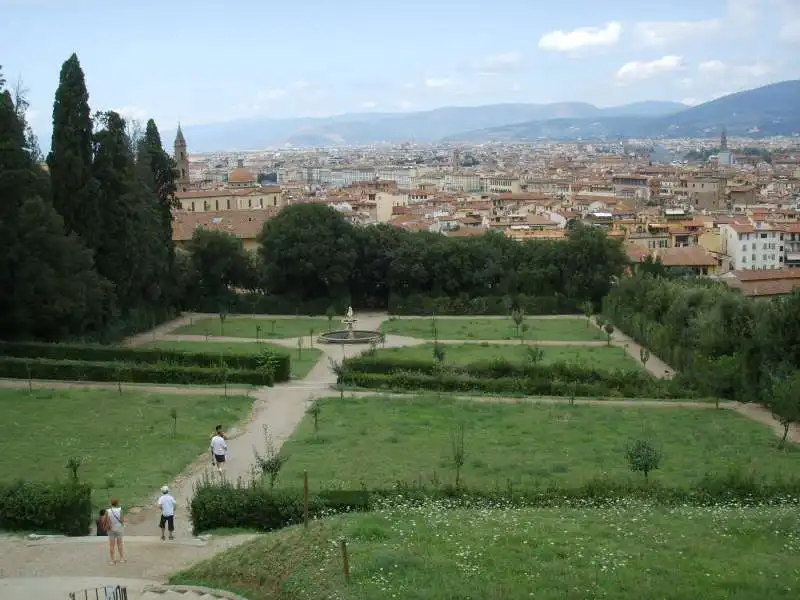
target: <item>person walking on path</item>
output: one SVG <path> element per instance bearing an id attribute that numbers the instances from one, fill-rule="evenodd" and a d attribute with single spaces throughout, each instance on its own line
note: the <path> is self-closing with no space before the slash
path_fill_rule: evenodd
<path id="1" fill-rule="evenodd" d="M 120 563 L 125 563 L 123 547 L 124 518 L 122 514 L 122 510 L 117 499 L 112 497 L 111 502 L 111 506 L 106 512 L 109 525 L 108 529 L 110 564 L 116 564 L 115 555 L 115 546 L 118 553 Z"/>
<path id="2" fill-rule="evenodd" d="M 214 463 L 220 474 L 222 474 L 228 448 L 227 443 L 219 431 L 212 437 L 210 446 L 214 457 Z"/>
<path id="3" fill-rule="evenodd" d="M 225 433 L 223 432 L 221 424 L 218 424 L 215 428 L 214 432 L 211 437 L 212 441 L 215 436 L 219 436 L 223 438 L 224 441 L 228 439 Z M 212 448 L 212 466 L 217 467 L 215 456 Z"/>
<path id="4" fill-rule="evenodd" d="M 174 540 L 174 514 L 176 503 L 175 498 L 170 494 L 167 486 L 161 487 L 161 495 L 158 500 L 157 504 L 161 510 L 159 526 L 161 530 L 161 540 L 165 541 L 165 526 L 168 527 L 170 540 Z"/>

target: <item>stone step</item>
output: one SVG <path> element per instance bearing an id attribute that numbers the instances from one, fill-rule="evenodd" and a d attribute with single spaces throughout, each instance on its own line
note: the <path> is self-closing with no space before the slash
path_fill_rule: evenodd
<path id="1" fill-rule="evenodd" d="M 139 596 L 133 598 L 129 597 L 129 600 L 192 600 L 202 598 L 206 600 L 246 600 L 245 598 L 229 592 L 200 587 L 188 586 L 152 585 L 145 588 Z"/>

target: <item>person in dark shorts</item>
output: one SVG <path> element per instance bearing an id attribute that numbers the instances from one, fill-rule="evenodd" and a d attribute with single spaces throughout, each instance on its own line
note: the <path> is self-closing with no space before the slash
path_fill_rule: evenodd
<path id="1" fill-rule="evenodd" d="M 220 432 L 215 434 L 212 438 L 210 446 L 213 454 L 214 466 L 222 473 L 224 464 L 226 460 L 226 455 L 228 447 L 226 441 Z"/>
<path id="2" fill-rule="evenodd" d="M 216 436 L 219 436 L 223 438 L 224 441 L 228 439 L 225 433 L 223 432 L 221 423 L 215 427 L 215 430 L 211 437 L 212 439 Z M 212 449 L 212 466 L 216 467 L 218 466 Z"/>
<path id="3" fill-rule="evenodd" d="M 108 536 L 107 531 L 109 527 L 108 519 L 105 508 L 99 511 L 99 516 L 96 522 L 96 536 Z"/>
<path id="4" fill-rule="evenodd" d="M 161 531 L 161 540 L 165 541 L 165 529 L 168 528 L 170 541 L 174 539 L 174 513 L 177 502 L 174 497 L 170 494 L 167 486 L 161 487 L 161 494 L 157 503 L 161 510 L 161 514 L 159 524 Z"/>

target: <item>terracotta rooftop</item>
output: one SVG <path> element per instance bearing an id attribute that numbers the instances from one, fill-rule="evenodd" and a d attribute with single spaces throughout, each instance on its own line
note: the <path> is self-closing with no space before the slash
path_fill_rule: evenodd
<path id="1" fill-rule="evenodd" d="M 489 230 L 488 228 L 480 227 L 463 227 L 445 232 L 446 237 L 468 237 L 481 236 L 486 234 Z"/>
<path id="2" fill-rule="evenodd" d="M 190 240 L 197 229 L 224 231 L 244 240 L 251 240 L 256 238 L 266 221 L 277 214 L 278 210 L 271 208 L 267 209 L 203 212 L 173 211 L 173 240 L 177 242 L 184 242 Z"/>
<path id="3" fill-rule="evenodd" d="M 702 248 L 694 246 L 666 248 L 651 250 L 644 248 L 637 244 L 630 244 L 626 249 L 628 256 L 635 262 L 642 262 L 649 254 L 655 258 L 659 258 L 664 266 L 675 267 L 705 267 L 716 266 L 718 262 L 715 256 L 711 253 Z"/>
<path id="4" fill-rule="evenodd" d="M 221 189 L 196 191 L 176 192 L 176 198 L 181 199 L 206 198 L 240 196 L 281 193 L 281 188 L 278 186 L 265 186 L 243 189 Z"/>
<path id="5" fill-rule="evenodd" d="M 763 297 L 789 294 L 800 288 L 800 269 L 785 269 L 742 271 L 733 271 L 734 277 L 724 281 L 732 288 L 738 289 L 745 295 L 751 297 Z"/>

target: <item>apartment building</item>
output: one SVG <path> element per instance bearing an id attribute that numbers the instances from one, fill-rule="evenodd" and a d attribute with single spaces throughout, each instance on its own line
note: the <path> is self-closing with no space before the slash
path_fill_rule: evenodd
<path id="1" fill-rule="evenodd" d="M 782 268 L 784 263 L 784 229 L 770 225 L 764 225 L 756 226 L 748 223 L 744 224 L 736 222 L 720 225 L 721 252 L 729 258 L 731 270 L 765 270 Z"/>
<path id="2" fill-rule="evenodd" d="M 637 203 L 643 203 L 649 200 L 651 192 L 650 187 L 650 178 L 646 176 L 630 174 L 624 175 L 613 176 L 612 181 L 614 188 L 615 197 L 618 199 L 630 200 Z"/>
<path id="3" fill-rule="evenodd" d="M 719 211 L 724 205 L 721 182 L 718 178 L 704 177 L 681 177 L 675 190 L 676 199 L 691 206 L 696 210 Z"/>

